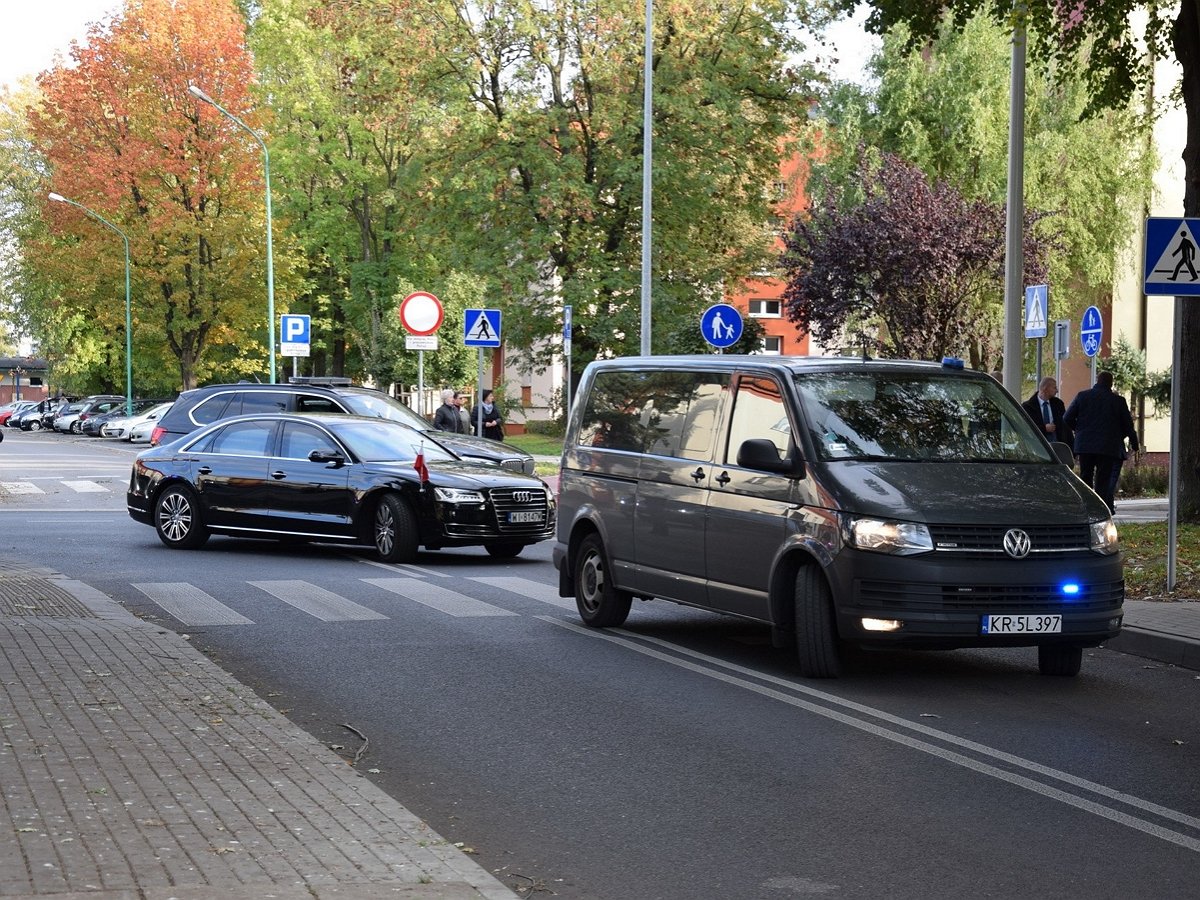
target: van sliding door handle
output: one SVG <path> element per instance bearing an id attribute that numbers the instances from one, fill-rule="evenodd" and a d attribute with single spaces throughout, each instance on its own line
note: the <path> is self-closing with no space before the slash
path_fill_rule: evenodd
<path id="1" fill-rule="evenodd" d="M 691 475 L 694 480 L 698 482 L 704 479 L 706 474 L 702 467 L 698 467 Z"/>
<path id="2" fill-rule="evenodd" d="M 727 484 L 732 480 L 727 472 L 723 472 L 714 480 L 723 487 Z"/>

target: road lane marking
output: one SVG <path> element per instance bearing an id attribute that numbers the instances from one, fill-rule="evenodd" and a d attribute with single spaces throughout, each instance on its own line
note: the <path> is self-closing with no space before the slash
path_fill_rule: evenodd
<path id="1" fill-rule="evenodd" d="M 361 581 L 402 596 L 433 609 L 455 617 L 473 617 L 516 616 L 520 614 L 481 601 L 455 591 L 449 590 L 427 582 L 411 578 L 391 578 L 369 579 L 361 579 Z"/>
<path id="2" fill-rule="evenodd" d="M 574 600 L 560 597 L 556 587 L 521 577 L 507 576 L 478 576 L 468 579 L 522 596 L 549 604 L 559 608 L 573 611 L 577 608 Z"/>
<path id="3" fill-rule="evenodd" d="M 185 625 L 193 626 L 254 624 L 254 622 L 221 603 L 204 591 L 188 583 L 137 583 L 130 585 L 141 592 L 170 615 Z"/>
<path id="4" fill-rule="evenodd" d="M 29 482 L 0 482 L 0 489 L 11 494 L 45 494 L 44 490 Z"/>
<path id="5" fill-rule="evenodd" d="M 299 580 L 280 580 L 276 581 L 250 581 L 246 583 L 269 593 L 291 606 L 324 622 L 348 621 L 385 620 L 385 616 L 318 586 Z"/>
<path id="6" fill-rule="evenodd" d="M 107 493 L 111 492 L 109 488 L 89 480 L 65 480 L 61 482 L 70 489 L 79 493 L 89 493 L 102 492 Z"/>
<path id="7" fill-rule="evenodd" d="M 612 634 L 549 616 L 536 616 L 541 620 L 583 636 L 610 642 L 660 661 L 804 710 L 1008 783 L 1193 851 L 1200 852 L 1200 840 L 1091 800 L 922 740 L 725 672 L 721 672 L 673 654 L 682 653 L 710 664 L 739 671 L 752 677 L 784 686 L 788 689 L 865 714 L 1058 780 L 1193 828 L 1200 828 L 1200 820 L 1188 815 L 1078 777 L 966 740 L 812 688 L 732 664 L 652 638 L 644 639 L 669 647 L 671 654 L 641 644 L 642 636 L 621 629 Z"/>

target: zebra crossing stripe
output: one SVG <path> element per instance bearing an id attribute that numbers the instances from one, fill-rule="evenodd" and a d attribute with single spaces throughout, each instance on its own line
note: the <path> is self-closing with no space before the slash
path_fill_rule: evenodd
<path id="1" fill-rule="evenodd" d="M 221 603 L 202 590 L 188 583 L 139 583 L 132 585 L 170 615 L 185 625 L 195 626 L 208 625 L 237 625 L 254 624 L 254 622 Z"/>
<path id="2" fill-rule="evenodd" d="M 518 614 L 430 583 L 410 578 L 382 578 L 380 579 L 360 579 L 364 582 L 402 596 L 433 609 L 457 617 L 473 617 L 514 616 Z"/>
<path id="3" fill-rule="evenodd" d="M 564 609 L 575 610 L 576 606 L 574 600 L 560 597 L 556 587 L 544 584 L 520 577 L 504 576 L 479 576 L 470 578 L 471 580 Z"/>
<path id="4" fill-rule="evenodd" d="M 387 617 L 318 586 L 299 580 L 281 580 L 277 581 L 251 581 L 247 583 L 272 595 L 293 607 L 322 621 L 349 621 L 382 620 Z"/>
<path id="5" fill-rule="evenodd" d="M 45 493 L 42 489 L 30 482 L 0 482 L 0 489 L 10 494 L 41 494 Z"/>
<path id="6" fill-rule="evenodd" d="M 110 492 L 108 488 L 93 481 L 82 480 L 72 481 L 63 480 L 62 484 L 79 493 L 102 492 L 106 493 Z"/>

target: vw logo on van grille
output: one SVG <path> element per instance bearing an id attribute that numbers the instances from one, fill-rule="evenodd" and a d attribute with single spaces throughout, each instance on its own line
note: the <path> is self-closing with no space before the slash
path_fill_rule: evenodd
<path id="1" fill-rule="evenodd" d="M 512 493 L 513 501 L 517 503 L 528 503 L 532 501 L 532 492 L 527 490 L 517 490 Z"/>
<path id="2" fill-rule="evenodd" d="M 1016 528 L 1007 530 L 1003 539 L 1003 546 L 1006 553 L 1012 558 L 1021 559 L 1029 554 L 1031 547 L 1031 542 L 1027 532 Z"/>

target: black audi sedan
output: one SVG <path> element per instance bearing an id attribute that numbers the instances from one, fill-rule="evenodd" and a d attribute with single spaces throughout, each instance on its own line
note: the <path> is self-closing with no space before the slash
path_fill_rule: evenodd
<path id="1" fill-rule="evenodd" d="M 512 558 L 528 545 L 554 536 L 555 503 L 549 486 L 536 477 L 462 459 L 422 433 L 392 420 L 337 414 L 295 414 L 281 413 L 221 419 L 177 442 L 143 451 L 134 461 L 126 504 L 132 519 L 155 528 L 162 543 L 172 548 L 199 549 L 211 535 L 372 545 L 385 562 L 411 562 L 419 550 L 482 545 L 493 558 Z"/>

